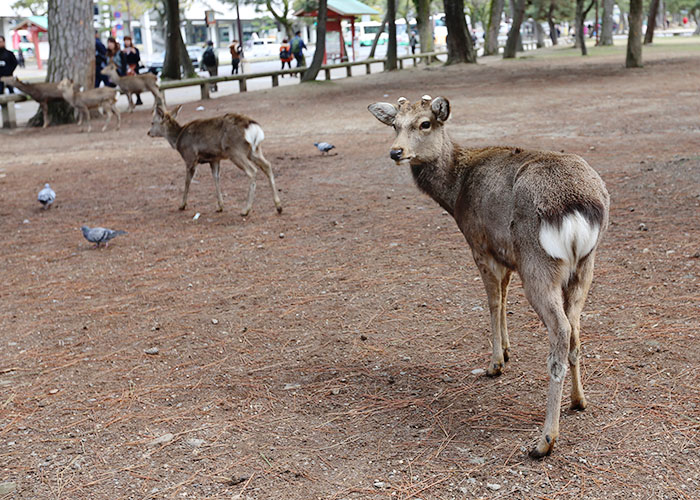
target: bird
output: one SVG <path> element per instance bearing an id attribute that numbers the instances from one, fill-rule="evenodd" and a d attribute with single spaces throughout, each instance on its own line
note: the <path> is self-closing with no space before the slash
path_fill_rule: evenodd
<path id="1" fill-rule="evenodd" d="M 87 226 L 82 226 L 81 228 L 83 235 L 88 242 L 95 243 L 97 249 L 103 242 L 106 247 L 109 241 L 117 236 L 124 234 L 127 234 L 126 231 L 120 230 L 113 230 L 100 227 L 90 228 Z"/>
<path id="2" fill-rule="evenodd" d="M 325 142 L 320 142 L 319 144 L 317 141 L 314 145 L 321 153 L 322 154 L 327 153 L 331 150 L 335 148 L 335 146 L 329 143 Z"/>
<path id="3" fill-rule="evenodd" d="M 42 204 L 44 209 L 49 209 L 52 203 L 55 201 L 56 195 L 53 189 L 52 190 L 50 186 L 47 182 L 42 190 L 39 191 L 37 199 Z"/>

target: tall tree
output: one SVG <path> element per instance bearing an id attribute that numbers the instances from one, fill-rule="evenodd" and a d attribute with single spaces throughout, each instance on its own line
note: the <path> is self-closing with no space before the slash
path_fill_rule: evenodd
<path id="1" fill-rule="evenodd" d="M 513 6 L 513 16 L 511 28 L 508 34 L 503 56 L 505 58 L 515 58 L 518 46 L 518 42 L 520 38 L 520 30 L 524 15 L 526 0 L 516 0 Z"/>
<path id="2" fill-rule="evenodd" d="M 464 0 L 444 0 L 445 22 L 447 29 L 447 45 L 448 53 L 447 64 L 462 63 L 476 63 L 476 51 L 471 36 L 468 32 L 467 24 L 464 13 Z"/>
<path id="3" fill-rule="evenodd" d="M 499 51 L 499 44 L 498 39 L 505 0 L 492 0 L 489 11 L 489 15 L 488 26 L 485 34 L 484 55 L 497 55 Z"/>
<path id="4" fill-rule="evenodd" d="M 647 28 L 645 34 L 644 40 L 644 44 L 651 44 L 653 41 L 654 32 L 656 25 L 657 19 L 657 15 L 659 8 L 659 0 L 652 0 L 649 9 L 649 14 L 647 22 Z"/>
<path id="5" fill-rule="evenodd" d="M 311 64 L 306 71 L 302 74 L 301 81 L 304 82 L 315 80 L 322 66 L 325 54 L 326 44 L 327 3 L 327 0 L 319 0 L 317 20 L 317 38 L 315 52 Z"/>
<path id="6" fill-rule="evenodd" d="M 379 41 L 385 29 L 385 27 L 388 21 L 388 12 L 384 18 L 373 40 L 368 58 L 371 59 L 375 57 L 376 50 Z"/>
<path id="7" fill-rule="evenodd" d="M 558 45 L 558 35 L 557 28 L 554 21 L 554 14 L 556 6 L 556 0 L 550 0 L 549 7 L 547 11 L 547 20 L 550 32 L 550 37 L 553 46 Z M 607 1 L 613 1 L 609 0 Z"/>
<path id="8" fill-rule="evenodd" d="M 583 56 L 587 55 L 587 49 L 585 41 L 585 37 L 584 28 L 585 20 L 592 7 L 595 5 L 596 0 L 592 0 L 586 9 L 585 7 L 585 0 L 576 0 L 575 30 L 576 40 L 576 46 L 579 47 Z"/>
<path id="9" fill-rule="evenodd" d="M 166 27 L 166 52 L 161 76 L 165 79 L 179 80 L 184 75 L 188 77 L 195 76 L 194 70 L 183 40 L 180 29 L 180 19 L 179 0 L 165 0 L 167 29 Z"/>
<path id="10" fill-rule="evenodd" d="M 396 20 L 396 0 L 387 0 L 387 9 L 388 31 L 389 36 L 387 50 L 387 58 L 385 66 L 385 71 L 392 71 L 398 69 L 397 60 L 397 45 Z"/>
<path id="11" fill-rule="evenodd" d="M 630 0 L 629 23 L 629 30 L 627 47 L 626 64 L 626 68 L 635 68 L 643 66 L 642 59 L 642 34 L 643 12 L 643 0 Z"/>
<path id="12" fill-rule="evenodd" d="M 434 49 L 434 40 L 432 26 L 430 19 L 430 14 L 431 0 L 414 0 L 414 4 L 416 9 L 416 17 L 417 27 L 419 32 L 420 50 L 423 53 L 432 52 Z"/>
<path id="13" fill-rule="evenodd" d="M 600 44 L 604 46 L 609 45 L 613 45 L 613 12 L 615 0 L 603 0 L 603 14 L 601 35 Z"/>
<path id="14" fill-rule="evenodd" d="M 94 88 L 95 72 L 95 36 L 93 26 L 93 0 L 48 0 L 48 37 L 51 50 L 49 56 L 47 75 L 47 82 L 58 82 L 65 78 L 71 79 L 78 85 L 88 88 Z M 69 123 L 74 121 L 73 108 L 64 101 L 54 101 L 49 103 L 49 113 L 52 124 Z M 32 126 L 43 126 L 43 114 L 40 108 L 28 123 Z"/>

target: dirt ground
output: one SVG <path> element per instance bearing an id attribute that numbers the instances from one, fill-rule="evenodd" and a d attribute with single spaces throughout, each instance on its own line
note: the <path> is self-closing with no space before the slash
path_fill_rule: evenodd
<path id="1" fill-rule="evenodd" d="M 226 211 L 216 214 L 214 187 L 208 167 L 200 166 L 186 212 L 178 211 L 185 165 L 165 140 L 146 137 L 150 113 L 125 114 L 121 132 L 81 134 L 75 125 L 1 134 L 0 181 L 0 482 L 13 480 L 18 488 L 6 498 L 55 499 L 239 498 L 244 499 L 563 499 L 692 499 L 700 489 L 700 222 L 700 51 L 669 47 L 646 53 L 646 68 L 632 71 L 622 68 L 624 48 L 582 59 L 571 50 L 470 66 L 422 69 L 243 94 L 185 106 L 180 120 L 233 111 L 253 116 L 266 130 L 265 151 L 273 165 L 285 212 L 276 215 L 268 184 L 260 174 L 252 216 L 238 216 L 248 189 L 245 176 L 229 163 L 222 165 Z M 526 458 L 544 420 L 547 335 L 515 280 L 510 297 L 511 360 L 500 379 L 471 373 L 486 366 L 490 353 L 486 297 L 467 246 L 452 220 L 434 203 L 416 190 L 407 167 L 396 167 L 387 156 L 393 133 L 365 110 L 375 100 L 417 99 L 424 93 L 451 98 L 453 114 L 448 126 L 455 141 L 476 146 L 507 144 L 580 153 L 601 173 L 612 195 L 611 225 L 599 251 L 594 283 L 582 320 L 584 384 L 590 407 L 583 413 L 562 412 L 560 440 L 552 456 L 541 462 Z M 127 230 L 106 249 L 94 250 L 77 230 L 83 223 Z M 42 213 L 34 196 L 46 181 L 58 192 L 54 208 Z M 322 158 L 311 144 L 319 140 L 335 143 L 337 155 Z"/>

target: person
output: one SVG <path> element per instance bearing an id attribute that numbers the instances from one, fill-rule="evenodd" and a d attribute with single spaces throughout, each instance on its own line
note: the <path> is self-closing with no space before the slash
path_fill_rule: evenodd
<path id="1" fill-rule="evenodd" d="M 17 60 L 13 52 L 6 48 L 5 36 L 0 35 L 0 77 L 5 76 L 12 76 L 17 65 Z M 4 83 L 0 81 L 0 95 L 4 94 Z M 14 88 L 8 85 L 8 89 L 9 93 L 14 94 Z"/>
<path id="2" fill-rule="evenodd" d="M 125 75 L 124 67 L 125 67 L 123 54 L 121 52 L 119 44 L 114 37 L 109 37 L 106 52 L 106 65 L 113 63 L 117 69 L 117 73 L 121 76 Z M 107 78 L 105 80 L 105 85 L 111 87 L 116 87 L 116 85 Z"/>
<path id="3" fill-rule="evenodd" d="M 18 66 L 21 68 L 25 68 L 25 59 L 23 55 L 23 52 L 21 48 L 17 48 L 17 54 L 16 58 L 18 62 Z"/>
<path id="4" fill-rule="evenodd" d="M 291 68 L 291 62 L 294 57 L 291 51 L 291 47 L 286 38 L 284 38 L 280 47 L 280 51 L 281 69 L 284 70 L 286 64 L 290 70 Z"/>
<path id="5" fill-rule="evenodd" d="M 297 68 L 305 66 L 305 62 L 304 58 L 303 49 L 307 48 L 304 42 L 301 37 L 301 31 L 296 31 L 294 36 L 291 42 L 291 51 L 297 62 Z"/>
<path id="6" fill-rule="evenodd" d="M 95 88 L 99 87 L 102 82 L 106 85 L 109 80 L 100 72 L 107 64 L 107 48 L 100 38 L 100 34 L 99 31 L 95 30 Z"/>
<path id="7" fill-rule="evenodd" d="M 232 60 L 232 74 L 238 74 L 240 61 L 240 56 L 242 52 L 242 48 L 238 40 L 233 40 L 233 42 L 229 45 L 229 49 L 231 54 Z"/>
<path id="8" fill-rule="evenodd" d="M 128 36 L 124 36 L 124 48 L 122 52 L 124 58 L 126 73 L 126 75 L 138 75 L 141 64 L 140 53 L 137 47 L 133 45 L 132 37 Z M 140 93 L 136 93 L 136 105 L 142 105 L 143 103 L 140 96 Z"/>
<path id="9" fill-rule="evenodd" d="M 201 62 L 203 67 L 208 71 L 211 77 L 218 76 L 218 59 L 215 53 L 212 40 L 209 40 L 206 45 L 206 49 L 203 54 Z M 216 92 L 218 89 L 216 83 L 211 86 L 211 92 Z"/>
<path id="10" fill-rule="evenodd" d="M 416 32 L 412 30 L 411 33 L 409 41 L 410 46 L 412 54 L 415 54 L 417 45 L 417 41 Z"/>

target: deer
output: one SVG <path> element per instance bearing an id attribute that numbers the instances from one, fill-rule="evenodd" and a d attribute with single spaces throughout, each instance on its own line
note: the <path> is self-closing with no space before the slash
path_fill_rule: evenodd
<path id="1" fill-rule="evenodd" d="M 138 94 L 149 91 L 152 93 L 155 99 L 154 107 L 160 104 L 164 104 L 164 100 L 157 83 L 157 76 L 151 72 L 137 75 L 120 76 L 114 63 L 110 63 L 101 70 L 101 74 L 106 76 L 115 84 L 119 86 L 120 90 L 126 94 L 128 102 L 128 112 L 133 112 L 135 105 L 132 100 L 132 94 Z"/>
<path id="2" fill-rule="evenodd" d="M 43 114 L 43 128 L 50 126 L 50 119 L 48 111 L 48 102 L 54 100 L 63 100 L 63 94 L 58 88 L 58 82 L 43 82 L 31 84 L 23 81 L 16 77 L 7 76 L 0 78 L 1 81 L 7 85 L 15 87 L 19 89 L 40 104 Z"/>
<path id="3" fill-rule="evenodd" d="M 91 132 L 90 109 L 96 109 L 101 113 L 106 112 L 108 117 L 101 131 L 105 131 L 110 121 L 113 113 L 117 118 L 117 130 L 120 130 L 121 120 L 120 113 L 116 107 L 117 93 L 116 89 L 107 87 L 94 88 L 82 91 L 78 89 L 72 80 L 65 78 L 58 83 L 58 87 L 61 91 L 64 99 L 77 110 L 79 116 L 78 123 L 79 127 L 82 123 L 84 117 L 87 122 L 87 133 Z"/>
<path id="4" fill-rule="evenodd" d="M 580 318 L 593 276 L 595 253 L 608 224 L 610 198 L 602 179 L 586 161 L 577 155 L 502 146 L 468 148 L 451 141 L 445 125 L 452 112 L 447 98 L 424 96 L 414 104 L 402 96 L 396 106 L 385 102 L 372 103 L 367 109 L 381 122 L 394 128 L 396 135 L 388 156 L 398 165 L 409 165 L 417 187 L 432 198 L 453 217 L 470 247 L 487 294 L 490 316 L 492 351 L 486 375 L 493 377 L 501 375 L 510 356 L 510 345 L 506 321 L 507 294 L 512 274 L 516 271 L 520 275 L 526 297 L 547 329 L 549 342 L 547 365 L 549 380 L 544 427 L 529 455 L 534 459 L 541 459 L 551 453 L 559 436 L 559 419 L 564 381 L 568 366 L 571 372 L 571 409 L 584 410 L 587 405 L 580 374 Z"/>
<path id="5" fill-rule="evenodd" d="M 249 117 L 240 114 L 230 113 L 217 117 L 193 120 L 183 125 L 178 124 L 177 117 L 183 106 L 178 106 L 172 114 L 161 106 L 157 106 L 154 111 L 148 137 L 164 137 L 172 147 L 178 151 L 185 163 L 186 168 L 185 187 L 182 202 L 178 209 L 186 210 L 189 188 L 198 164 L 209 163 L 215 184 L 218 212 L 223 212 L 223 200 L 220 185 L 220 160 L 229 159 L 249 177 L 249 186 L 247 202 L 241 213 L 242 216 L 247 216 L 251 211 L 254 199 L 256 186 L 256 175 L 258 166 L 268 178 L 277 212 L 282 213 L 282 205 L 278 195 L 271 165 L 264 157 L 261 144 L 265 137 L 262 127 Z"/>

